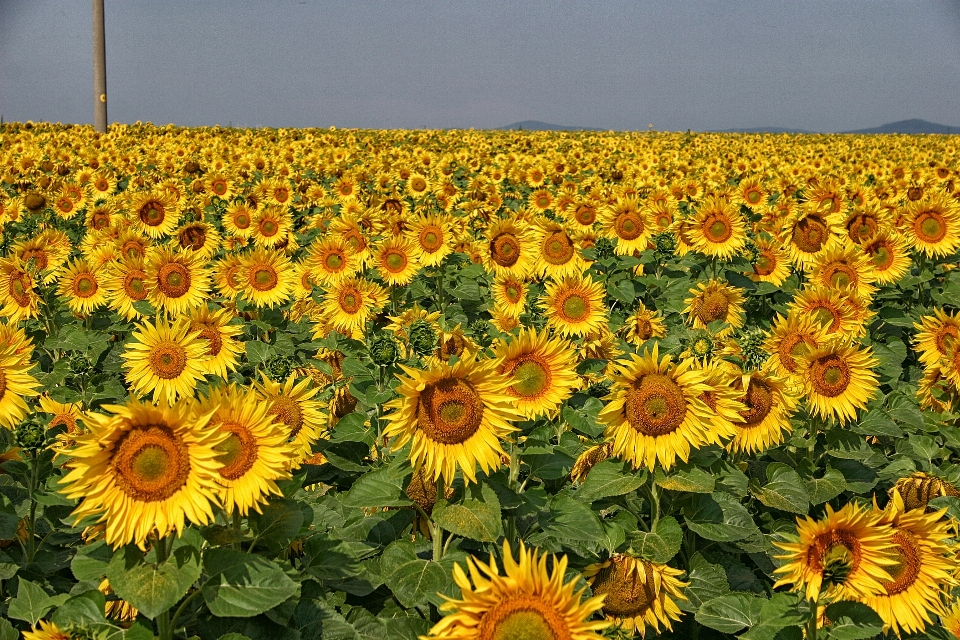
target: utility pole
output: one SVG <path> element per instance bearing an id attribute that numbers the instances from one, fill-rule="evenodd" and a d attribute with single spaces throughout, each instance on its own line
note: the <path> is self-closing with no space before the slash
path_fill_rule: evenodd
<path id="1" fill-rule="evenodd" d="M 107 100 L 104 13 L 104 0 L 93 0 L 93 42 L 94 64 L 94 127 L 96 132 L 103 133 L 107 132 Z"/>

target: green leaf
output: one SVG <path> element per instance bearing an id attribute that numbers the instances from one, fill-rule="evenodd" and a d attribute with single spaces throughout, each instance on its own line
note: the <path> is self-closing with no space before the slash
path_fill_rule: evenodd
<path id="1" fill-rule="evenodd" d="M 829 605 L 825 611 L 826 618 L 831 621 L 828 637 L 837 640 L 861 640 L 879 635 L 883 629 L 883 621 L 875 611 L 863 603 L 848 601 L 842 601 Z"/>
<path id="2" fill-rule="evenodd" d="M 584 482 L 574 495 L 579 500 L 589 503 L 605 497 L 617 496 L 633 492 L 645 483 L 646 471 L 634 471 L 628 463 L 624 463 L 617 460 L 605 460 L 595 465 L 589 472 Z"/>
<path id="3" fill-rule="evenodd" d="M 654 479 L 655 483 L 662 488 L 675 491 L 699 493 L 712 493 L 715 489 L 716 477 L 707 470 L 691 465 L 678 466 L 669 476 L 658 466 L 655 472 Z"/>
<path id="4" fill-rule="evenodd" d="M 92 589 L 81 594 L 73 596 L 64 602 L 51 616 L 51 621 L 59 627 L 63 628 L 70 624 L 80 625 L 106 623 L 104 612 L 105 596 L 96 589 Z"/>
<path id="5" fill-rule="evenodd" d="M 781 593 L 775 593 L 761 608 L 759 622 L 755 624 L 746 632 L 738 637 L 742 640 L 767 640 L 778 637 L 777 632 L 787 627 L 798 627 L 804 623 L 806 616 L 800 613 L 797 606 L 798 602 L 796 595 Z"/>
<path id="6" fill-rule="evenodd" d="M 816 505 L 821 504 L 830 500 L 841 494 L 846 489 L 846 481 L 842 473 L 833 468 L 828 468 L 822 478 L 812 478 L 806 481 L 806 486 L 811 504 Z"/>
<path id="7" fill-rule="evenodd" d="M 115 553 L 102 540 L 90 545 L 80 546 L 71 563 L 71 569 L 77 580 L 100 580 L 106 573 L 107 566 Z"/>
<path id="8" fill-rule="evenodd" d="M 549 515 L 543 514 L 541 518 L 544 531 L 552 537 L 563 540 L 576 540 L 592 542 L 599 542 L 605 540 L 605 532 L 596 514 L 586 505 L 567 494 L 561 493 L 550 502 Z"/>
<path id="9" fill-rule="evenodd" d="M 629 536 L 630 543 L 634 553 L 646 560 L 658 563 L 666 563 L 678 553 L 682 542 L 683 532 L 678 522 L 672 517 L 664 517 L 658 521 L 652 532 L 632 531 Z"/>
<path id="10" fill-rule="evenodd" d="M 895 438 L 902 437 L 903 433 L 894 420 L 881 409 L 874 407 L 859 420 L 854 422 L 850 427 L 852 431 L 861 435 L 880 436 L 894 437 Z"/>
<path id="11" fill-rule="evenodd" d="M 278 564 L 265 558 L 226 548 L 209 549 L 204 556 L 204 568 L 210 577 L 201 587 L 203 598 L 212 614 L 221 617 L 252 617 L 275 607 L 296 594 L 298 586 Z"/>
<path id="12" fill-rule="evenodd" d="M 402 606 L 409 608 L 425 604 L 428 597 L 444 589 L 448 580 L 448 574 L 439 563 L 418 558 L 411 543 L 406 540 L 400 540 L 391 544 L 385 549 L 381 559 L 382 575 L 385 583 Z"/>
<path id="13" fill-rule="evenodd" d="M 245 343 L 246 354 L 249 363 L 255 367 L 263 364 L 271 359 L 273 355 L 270 345 L 258 340 L 253 340 Z"/>
<path id="14" fill-rule="evenodd" d="M 710 600 L 702 604 L 696 614 L 695 618 L 700 624 L 724 633 L 735 633 L 746 627 L 751 626 L 759 621 L 762 607 L 766 603 L 765 599 L 740 593 L 731 593 Z"/>
<path id="15" fill-rule="evenodd" d="M 285 546 L 287 542 L 298 534 L 304 523 L 304 516 L 297 501 L 286 499 L 275 499 L 261 507 L 261 513 L 252 512 L 249 517 L 250 524 L 261 541 L 272 541 Z"/>
<path id="16" fill-rule="evenodd" d="M 6 618 L 0 618 L 0 640 L 18 640 L 20 634 Z"/>
<path id="17" fill-rule="evenodd" d="M 758 530 L 748 510 L 733 497 L 723 493 L 716 493 L 712 495 L 696 494 L 684 512 L 684 519 L 690 529 L 705 539 L 723 542 L 732 542 L 746 538 Z"/>
<path id="18" fill-rule="evenodd" d="M 144 554 L 134 545 L 128 545 L 114 555 L 107 566 L 106 575 L 110 582 L 112 588 L 119 598 L 125 600 L 138 609 L 143 615 L 152 620 L 158 615 L 168 610 L 181 599 L 201 575 L 200 556 L 199 547 L 185 544 L 174 550 L 167 562 L 157 564 L 145 561 Z"/>
<path id="19" fill-rule="evenodd" d="M 404 494 L 404 479 L 410 472 L 409 467 L 389 465 L 366 473 L 357 480 L 346 494 L 343 501 L 346 506 L 365 508 L 374 507 L 391 507 L 412 505 L 412 501 Z"/>
<path id="20" fill-rule="evenodd" d="M 769 482 L 761 488 L 754 488 L 753 492 L 761 502 L 768 507 L 803 515 L 809 513 L 810 497 L 805 485 L 796 471 L 783 463 L 774 462 L 769 465 L 765 471 Z"/>
<path id="21" fill-rule="evenodd" d="M 7 614 L 10 618 L 25 621 L 34 626 L 56 603 L 39 585 L 21 577 L 18 588 L 17 596 L 10 601 Z"/>
<path id="22" fill-rule="evenodd" d="M 465 498 L 458 503 L 451 503 L 444 500 L 437 501 L 432 514 L 434 521 L 445 530 L 463 537 L 483 542 L 492 542 L 497 540 L 503 533 L 500 503 L 494 490 L 487 484 L 471 487 L 472 498 Z"/>

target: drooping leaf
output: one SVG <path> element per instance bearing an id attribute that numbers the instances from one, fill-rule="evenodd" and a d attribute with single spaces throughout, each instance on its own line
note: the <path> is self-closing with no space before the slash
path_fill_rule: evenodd
<path id="1" fill-rule="evenodd" d="M 277 563 L 262 557 L 226 548 L 217 548 L 206 551 L 203 560 L 203 568 L 209 577 L 201 587 L 203 598 L 212 615 L 224 617 L 251 617 L 273 608 L 294 595 L 298 586 Z"/>

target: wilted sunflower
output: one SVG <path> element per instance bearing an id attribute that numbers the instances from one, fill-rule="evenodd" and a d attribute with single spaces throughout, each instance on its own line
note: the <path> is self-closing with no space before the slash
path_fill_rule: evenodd
<path id="1" fill-rule="evenodd" d="M 60 279 L 58 293 L 65 298 L 68 306 L 73 313 L 80 317 L 86 317 L 95 309 L 106 302 L 106 289 L 103 285 L 102 276 L 95 273 L 91 270 L 87 262 L 81 259 L 76 259 L 70 263 Z"/>
<path id="2" fill-rule="evenodd" d="M 934 308 L 934 316 L 922 316 L 919 323 L 914 323 L 913 327 L 918 331 L 913 338 L 919 361 L 926 366 L 938 365 L 943 358 L 947 357 L 953 345 L 960 344 L 960 315 L 946 311 L 941 308 Z"/>
<path id="3" fill-rule="evenodd" d="M 735 422 L 736 435 L 727 445 L 728 450 L 752 455 L 778 445 L 784 441 L 785 435 L 792 431 L 790 419 L 796 409 L 798 398 L 791 393 L 784 381 L 771 373 L 768 366 L 761 371 L 743 375 L 738 381 L 737 389 L 742 393 L 738 401 L 747 408 L 739 413 L 744 422 Z"/>
<path id="4" fill-rule="evenodd" d="M 892 284 L 896 282 L 908 272 L 913 263 L 906 240 L 900 235 L 886 231 L 882 231 L 862 245 L 864 252 L 871 258 L 877 283 L 882 284 Z"/>
<path id="5" fill-rule="evenodd" d="M 292 291 L 292 269 L 289 259 L 280 251 L 264 249 L 256 249 L 241 256 L 238 274 L 242 298 L 258 307 L 282 305 L 290 298 Z"/>
<path id="6" fill-rule="evenodd" d="M 499 441 L 517 429 L 509 423 L 522 417 L 515 407 L 516 399 L 505 392 L 509 382 L 495 372 L 496 361 L 477 362 L 472 356 L 451 365 L 443 363 L 426 371 L 419 371 L 400 365 L 406 376 L 399 376 L 398 397 L 383 406 L 393 410 L 383 418 L 390 423 L 383 433 L 384 437 L 395 438 L 392 449 L 397 450 L 412 440 L 410 456 L 413 468 L 425 467 L 428 475 L 436 479 L 442 476 L 448 486 L 452 485 L 458 467 L 462 470 L 465 482 L 476 482 L 476 465 L 487 474 L 500 468 L 503 451 Z"/>
<path id="7" fill-rule="evenodd" d="M 531 419 L 539 415 L 551 415 L 573 391 L 579 380 L 573 368 L 575 355 L 568 341 L 550 337 L 548 331 L 538 332 L 534 329 L 522 329 L 519 335 L 508 343 L 500 342 L 494 355 L 500 360 L 496 371 L 511 383 L 505 390 L 506 394 L 514 398 L 517 408 L 526 418 Z"/>
<path id="8" fill-rule="evenodd" d="M 705 283 L 701 281 L 696 287 L 689 290 L 692 297 L 685 300 L 686 307 L 683 311 L 688 317 L 694 328 L 706 329 L 711 323 L 719 321 L 731 325 L 718 333 L 719 337 L 725 335 L 733 330 L 742 327 L 744 314 L 743 306 L 744 298 L 741 290 L 718 280 L 710 280 Z"/>
<path id="9" fill-rule="evenodd" d="M 167 247 L 156 247 L 149 252 L 145 268 L 147 275 L 146 283 L 149 301 L 155 308 L 165 310 L 170 316 L 177 316 L 186 313 L 191 309 L 202 305 L 209 289 L 209 277 L 204 267 L 205 261 L 199 255 L 175 252 Z"/>
<path id="10" fill-rule="evenodd" d="M 491 288 L 495 304 L 495 308 L 501 312 L 518 318 L 526 308 L 527 294 L 527 282 L 523 279 L 508 275 L 495 278 Z"/>
<path id="11" fill-rule="evenodd" d="M 372 260 L 382 280 L 390 286 L 403 286 L 409 284 L 419 271 L 419 265 L 416 260 L 414 245 L 404 237 L 391 237 L 379 244 L 373 251 Z"/>
<path id="12" fill-rule="evenodd" d="M 898 563 L 892 551 L 894 546 L 893 529 L 887 524 L 880 524 L 881 515 L 850 501 L 837 513 L 827 503 L 825 519 L 817 521 L 808 516 L 797 520 L 797 536 L 788 536 L 788 541 L 773 543 L 788 553 L 777 557 L 786 562 L 774 571 L 785 576 L 775 583 L 774 588 L 791 584 L 794 590 L 804 590 L 806 599 L 817 601 L 823 596 L 830 600 L 859 599 L 883 593 L 883 584 L 892 580 L 887 568 Z"/>
<path id="13" fill-rule="evenodd" d="M 617 242 L 614 251 L 616 255 L 632 255 L 634 251 L 642 251 L 646 249 L 650 237 L 655 230 L 646 218 L 646 212 L 642 210 L 636 197 L 623 196 L 602 210 L 600 221 L 604 236 Z"/>
<path id="14" fill-rule="evenodd" d="M 211 224 L 201 221 L 196 221 L 185 224 L 175 231 L 173 235 L 180 250 L 193 252 L 205 259 L 209 259 L 220 249 L 221 241 L 220 233 Z"/>
<path id="15" fill-rule="evenodd" d="M 128 198 L 127 208 L 133 218 L 135 229 L 155 239 L 168 235 L 177 227 L 181 214 L 178 203 L 167 194 L 161 191 L 132 192 Z"/>
<path id="16" fill-rule="evenodd" d="M 612 376 L 614 384 L 605 406 L 598 415 L 598 421 L 606 425 L 605 437 L 614 443 L 613 454 L 631 462 L 635 468 L 645 466 L 652 471 L 658 462 L 666 470 L 675 465 L 677 459 L 687 462 L 691 449 L 708 444 L 715 444 L 736 434 L 729 421 L 719 421 L 713 426 L 715 412 L 700 396 L 710 389 L 703 371 L 694 367 L 693 359 L 674 365 L 669 355 L 659 358 L 658 345 L 654 345 L 652 354 L 646 349 L 642 357 L 631 353 L 630 360 L 619 366 L 619 372 Z M 720 398 L 716 412 L 726 414 L 733 409 L 725 398 Z"/>
<path id="17" fill-rule="evenodd" d="M 811 207 L 808 205 L 790 214 L 784 222 L 780 237 L 784 245 L 790 253 L 791 260 L 799 267 L 803 268 L 819 254 L 833 237 L 837 235 L 837 226 L 832 216 L 826 212 Z"/>
<path id="18" fill-rule="evenodd" d="M 41 385 L 29 372 L 33 366 L 29 359 L 25 359 L 13 351 L 6 351 L 0 355 L 0 425 L 12 428 L 19 423 L 28 412 L 28 406 L 25 399 L 38 395 L 37 388 Z"/>
<path id="19" fill-rule="evenodd" d="M 425 216 L 418 216 L 409 222 L 409 227 L 406 232 L 408 238 L 412 240 L 417 251 L 417 259 L 420 264 L 429 267 L 438 266 L 451 251 L 451 219 L 445 215 L 430 214 Z"/>
<path id="20" fill-rule="evenodd" d="M 946 615 L 942 598 L 957 581 L 954 576 L 956 568 L 955 553 L 945 542 L 952 537 L 950 522 L 942 520 L 947 508 L 928 514 L 922 509 L 906 510 L 901 495 L 894 493 L 878 524 L 892 526 L 895 564 L 885 567 L 892 579 L 881 582 L 883 589 L 880 594 L 865 597 L 863 601 L 881 616 L 887 628 L 898 635 L 921 632 L 932 622 L 931 614 Z"/>
<path id="21" fill-rule="evenodd" d="M 239 364 L 238 356 L 245 351 L 245 343 L 239 341 L 235 338 L 242 333 L 242 325 L 229 323 L 236 317 L 230 309 L 223 308 L 212 311 L 205 305 L 190 311 L 190 332 L 199 332 L 198 338 L 207 343 L 206 358 L 199 363 L 204 373 L 218 376 L 226 380 L 229 372 L 235 371 Z"/>
<path id="22" fill-rule="evenodd" d="M 253 391 L 231 385 L 211 390 L 209 395 L 200 401 L 198 412 L 211 415 L 207 429 L 225 433 L 227 437 L 213 448 L 219 453 L 218 460 L 223 466 L 217 470 L 221 501 L 228 514 L 237 511 L 244 517 L 252 509 L 259 513 L 270 495 L 282 495 L 275 481 L 291 477 L 289 471 L 293 450 L 289 444 L 286 429 L 273 422 L 272 416 L 268 411 L 269 404 Z"/>
<path id="23" fill-rule="evenodd" d="M 547 324 L 562 336 L 581 336 L 598 331 L 607 324 L 607 316 L 603 301 L 604 291 L 602 284 L 594 281 L 588 276 L 573 275 L 556 281 L 546 282 L 544 295 L 537 301 L 544 309 L 544 314 L 547 318 Z"/>
<path id="24" fill-rule="evenodd" d="M 362 333 L 367 320 L 373 310 L 382 306 L 386 300 L 387 296 L 386 291 L 379 285 L 364 279 L 351 277 L 343 280 L 326 291 L 322 307 L 322 311 L 334 328 L 343 335 L 349 336 Z"/>
<path id="25" fill-rule="evenodd" d="M 647 309 L 641 301 L 636 311 L 624 322 L 625 339 L 632 344 L 639 347 L 652 338 L 662 338 L 666 336 L 666 327 L 663 319 L 659 311 Z"/>
<path id="26" fill-rule="evenodd" d="M 325 420 L 321 411 L 321 403 L 313 398 L 319 393 L 320 388 L 313 385 L 309 377 L 296 381 L 296 373 L 290 375 L 284 383 L 275 382 L 261 374 L 262 382 L 254 384 L 256 390 L 268 404 L 268 412 L 275 424 L 282 425 L 285 437 L 292 447 L 295 463 L 312 455 L 313 444 L 325 434 Z"/>
<path id="27" fill-rule="evenodd" d="M 193 401 L 181 402 L 172 407 L 165 403 L 145 404 L 133 397 L 126 405 L 106 405 L 102 408 L 112 415 L 88 414 L 86 421 L 88 431 L 76 435 L 76 446 L 69 451 L 70 458 L 65 466 L 70 470 L 63 479 L 61 492 L 69 499 L 82 499 L 72 514 L 77 521 L 93 516 L 105 524 L 105 541 L 115 548 L 133 542 L 143 549 L 150 533 L 156 531 L 161 539 L 175 530 L 179 536 L 188 520 L 203 526 L 213 520 L 213 509 L 218 503 L 216 494 L 218 470 L 222 465 L 216 447 L 226 439 L 227 433 L 207 428 L 210 413 L 196 413 Z"/>
<path id="28" fill-rule="evenodd" d="M 596 633 L 612 624 L 605 620 L 591 621 L 592 615 L 601 608 L 603 598 L 598 596 L 583 600 L 585 588 L 575 593 L 577 577 L 563 584 L 567 566 L 567 558 L 540 556 L 537 548 L 527 548 L 521 540 L 518 561 L 515 560 L 508 540 L 503 543 L 503 560 L 505 575 L 500 575 L 495 559 L 491 557 L 489 566 L 472 556 L 466 560 L 469 578 L 459 564 L 454 564 L 453 577 L 462 593 L 460 600 L 442 596 L 448 601 L 439 607 L 446 615 L 431 628 L 424 640 L 503 640 L 517 638 L 529 638 L 537 640 L 601 640 L 602 636 Z M 552 572 L 547 566 L 552 558 Z"/>
<path id="29" fill-rule="evenodd" d="M 661 624 L 668 630 L 672 630 L 671 622 L 680 620 L 681 612 L 674 600 L 688 600 L 681 590 L 689 585 L 677 579 L 684 572 L 663 564 L 659 564 L 622 554 L 616 554 L 604 562 L 587 566 L 582 573 L 595 596 L 604 596 L 602 611 L 606 619 L 617 623 L 629 633 L 637 632 L 644 638 L 648 624 L 658 634 Z"/>
<path id="30" fill-rule="evenodd" d="M 143 394 L 152 393 L 154 401 L 163 398 L 172 405 L 179 398 L 193 398 L 196 382 L 204 380 L 204 362 L 207 358 L 208 341 L 200 339 L 198 331 L 191 331 L 189 317 L 181 317 L 169 324 L 162 318 L 158 317 L 155 324 L 147 321 L 139 325 L 133 334 L 134 341 L 128 342 L 121 357 L 127 370 L 126 379 L 136 393 Z"/>
<path id="31" fill-rule="evenodd" d="M 808 352 L 802 358 L 799 374 L 805 386 L 805 398 L 813 413 L 825 419 L 835 416 L 842 426 L 848 420 L 856 420 L 856 409 L 863 409 L 879 389 L 875 369 L 879 363 L 868 346 L 860 348 L 856 343 L 834 339 Z"/>
<path id="32" fill-rule="evenodd" d="M 531 232 L 525 228 L 521 229 L 518 223 L 511 219 L 501 219 L 493 222 L 486 231 L 486 244 L 483 256 L 485 265 L 488 271 L 498 277 L 509 276 L 521 278 L 527 275 L 536 266 L 536 256 L 537 252 Z"/>
<path id="33" fill-rule="evenodd" d="M 707 196 L 697 208 L 696 213 L 687 222 L 687 232 L 692 249 L 710 257 L 728 260 L 734 257 L 746 244 L 747 237 L 743 217 L 736 206 L 724 198 Z"/>
<path id="34" fill-rule="evenodd" d="M 901 230 L 907 240 L 915 250 L 929 257 L 945 257 L 960 248 L 960 215 L 956 202 L 945 197 L 936 196 L 908 204 L 903 214 Z"/>

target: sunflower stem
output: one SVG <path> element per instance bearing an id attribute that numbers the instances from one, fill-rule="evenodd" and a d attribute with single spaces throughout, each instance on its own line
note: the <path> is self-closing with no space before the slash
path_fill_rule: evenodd
<path id="1" fill-rule="evenodd" d="M 159 640 L 172 640 L 172 628 L 170 622 L 170 613 L 168 609 L 156 617 Z M 169 556 L 169 551 L 166 538 L 159 538 L 153 545 L 156 550 L 157 559 L 156 563 L 158 567 L 166 562 Z"/>
<path id="2" fill-rule="evenodd" d="M 433 560 L 438 561 L 442 558 L 444 549 L 442 543 L 442 530 L 438 524 L 430 520 L 431 535 L 433 544 Z M 441 476 L 436 483 L 436 503 L 445 498 L 444 478 Z"/>
<path id="3" fill-rule="evenodd" d="M 655 529 L 660 517 L 660 500 L 659 489 L 655 482 L 652 473 L 651 475 L 650 495 L 651 499 L 651 530 Z"/>
<path id="4" fill-rule="evenodd" d="M 232 524 L 234 532 L 234 540 L 233 545 L 236 550 L 242 550 L 241 543 L 242 545 L 242 525 L 241 516 L 239 510 L 235 508 L 232 513 Z"/>
<path id="5" fill-rule="evenodd" d="M 807 625 L 805 640 L 817 640 L 818 624 L 818 608 L 816 600 L 809 599 L 808 603 L 810 607 L 810 614 Z"/>

